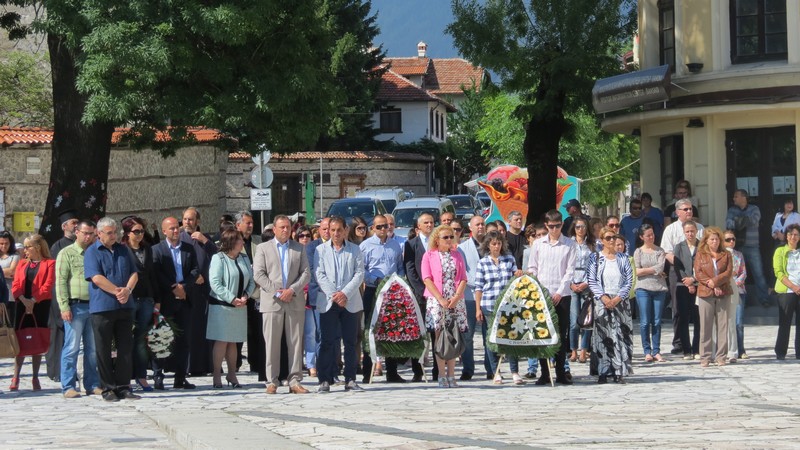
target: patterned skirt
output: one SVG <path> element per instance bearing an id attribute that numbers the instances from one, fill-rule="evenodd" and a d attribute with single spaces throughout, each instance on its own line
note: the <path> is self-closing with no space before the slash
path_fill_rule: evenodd
<path id="1" fill-rule="evenodd" d="M 445 321 L 444 315 L 445 307 L 444 309 L 434 297 L 426 297 L 426 325 L 428 329 L 439 331 L 443 328 Z M 464 333 L 468 330 L 466 309 L 465 302 L 462 300 L 457 303 L 455 308 L 449 309 L 449 314 L 451 318 L 454 316 L 459 330 Z"/>

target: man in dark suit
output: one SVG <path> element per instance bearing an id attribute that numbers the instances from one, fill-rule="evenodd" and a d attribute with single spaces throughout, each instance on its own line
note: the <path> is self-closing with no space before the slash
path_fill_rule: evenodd
<path id="1" fill-rule="evenodd" d="M 428 239 L 434 228 L 434 219 L 431 214 L 425 213 L 419 216 L 417 220 L 417 226 L 418 232 L 416 237 L 405 242 L 404 253 L 404 263 L 406 275 L 422 311 L 425 311 L 426 301 L 424 297 L 424 293 L 425 287 L 421 275 L 421 266 L 422 258 L 428 247 Z M 423 369 L 417 360 L 412 360 L 412 368 L 414 375 L 412 381 L 417 382 L 422 381 L 423 373 Z M 436 364 L 434 355 L 433 378 L 435 382 L 438 377 L 438 370 Z"/>
<path id="2" fill-rule="evenodd" d="M 211 353 L 211 342 L 206 339 L 207 318 L 210 293 L 210 287 L 208 282 L 192 285 L 186 285 L 189 290 L 188 295 L 193 304 L 191 317 L 192 329 L 192 334 L 189 338 L 190 354 L 192 355 L 189 365 L 189 374 L 202 376 L 212 372 Z M 193 246 L 197 259 L 201 275 L 206 281 L 208 278 L 211 258 L 217 251 L 217 247 L 209 234 L 200 231 L 200 213 L 196 208 L 190 207 L 184 210 L 182 224 L 183 230 L 180 235 L 180 240 Z"/>
<path id="3" fill-rule="evenodd" d="M 193 285 L 204 283 L 193 246 L 180 240 L 181 229 L 176 218 L 167 216 L 162 222 L 162 231 L 166 239 L 153 247 L 154 271 L 156 275 L 157 307 L 163 315 L 173 321 L 180 331 L 176 336 L 172 356 L 175 371 L 174 388 L 195 389 L 194 385 L 186 381 L 189 358 L 189 337 L 191 333 L 191 314 L 192 300 L 187 294 Z M 161 368 L 155 368 L 154 383 L 156 389 L 163 389 L 163 373 Z"/>

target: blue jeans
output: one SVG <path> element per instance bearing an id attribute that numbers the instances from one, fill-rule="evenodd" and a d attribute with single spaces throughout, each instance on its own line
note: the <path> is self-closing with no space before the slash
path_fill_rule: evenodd
<path id="1" fill-rule="evenodd" d="M 317 319 L 319 315 L 317 312 L 316 307 L 312 306 L 311 308 L 306 308 L 305 311 L 304 336 L 304 342 L 305 364 L 308 369 L 316 368 L 317 358 L 318 354 L 317 337 L 318 332 Z"/>
<path id="2" fill-rule="evenodd" d="M 744 331 L 743 318 L 746 301 L 746 293 L 740 293 L 740 301 L 737 306 L 736 313 L 736 330 L 738 350 L 739 354 L 736 356 L 741 357 L 742 354 L 746 353 L 743 340 L 744 336 Z"/>
<path id="3" fill-rule="evenodd" d="M 461 356 L 462 364 L 462 375 L 467 376 L 473 376 L 475 371 L 474 350 L 474 338 L 476 322 L 476 302 L 474 301 L 465 300 L 465 306 L 466 306 L 468 330 L 462 334 L 464 339 L 465 349 Z"/>
<path id="4" fill-rule="evenodd" d="M 482 329 L 481 329 L 484 342 L 485 356 L 485 361 L 488 361 L 489 367 L 489 374 L 494 375 L 497 371 L 497 367 L 499 360 L 499 355 L 489 349 L 488 344 L 488 338 L 489 326 L 488 321 L 493 313 L 489 308 L 481 307 L 484 318 L 482 322 Z M 510 371 L 513 373 L 518 373 L 519 369 L 519 362 L 518 357 L 507 357 L 510 367 Z"/>
<path id="5" fill-rule="evenodd" d="M 360 312 L 352 313 L 334 303 L 328 311 L 320 315 L 319 327 L 322 338 L 318 361 L 318 378 L 320 382 L 326 381 L 332 384 L 338 372 L 335 348 L 339 346 L 340 338 L 344 345 L 344 374 L 346 383 L 356 379 L 357 352 L 356 345 L 357 336 L 359 332 L 359 320 L 361 316 Z"/>
<path id="6" fill-rule="evenodd" d="M 97 366 L 97 357 L 93 329 L 90 322 L 89 303 L 84 303 L 77 303 L 70 306 L 73 317 L 71 321 L 64 321 L 64 345 L 61 355 L 61 380 L 62 394 L 70 389 L 79 390 L 77 383 L 77 369 L 78 355 L 83 341 L 84 354 L 83 369 L 83 384 L 86 391 L 90 391 L 94 388 L 101 386 Z"/>
<path id="7" fill-rule="evenodd" d="M 135 298 L 134 322 L 133 339 L 134 339 L 132 361 L 133 359 L 133 378 L 138 379 L 142 379 L 146 377 L 150 355 L 147 347 L 146 334 L 153 323 L 154 302 L 152 298 L 147 297 Z"/>
<path id="8" fill-rule="evenodd" d="M 655 355 L 660 353 L 660 344 L 662 315 L 666 306 L 667 291 L 650 291 L 643 289 L 636 289 L 635 293 L 639 311 L 639 317 L 640 331 L 644 355 Z M 652 348 L 651 345 L 651 331 L 652 333 Z"/>
<path id="9" fill-rule="evenodd" d="M 578 349 L 581 328 L 577 325 L 577 320 L 581 307 L 581 298 L 579 294 L 571 294 L 570 318 L 569 335 L 570 347 L 573 351 Z"/>
<path id="10" fill-rule="evenodd" d="M 755 282 L 756 289 L 755 298 L 757 302 L 769 302 L 769 297 L 768 288 L 763 271 L 763 265 L 760 251 L 758 247 L 743 246 L 739 249 L 744 256 L 748 277 L 752 277 Z"/>

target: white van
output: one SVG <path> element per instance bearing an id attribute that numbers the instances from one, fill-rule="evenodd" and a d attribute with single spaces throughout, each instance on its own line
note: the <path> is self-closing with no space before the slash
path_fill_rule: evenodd
<path id="1" fill-rule="evenodd" d="M 376 198 L 380 200 L 388 213 L 392 213 L 396 205 L 400 202 L 406 200 L 406 194 L 404 190 L 398 187 L 392 187 L 394 188 L 378 189 L 365 189 L 356 193 L 356 197 L 361 197 Z"/>

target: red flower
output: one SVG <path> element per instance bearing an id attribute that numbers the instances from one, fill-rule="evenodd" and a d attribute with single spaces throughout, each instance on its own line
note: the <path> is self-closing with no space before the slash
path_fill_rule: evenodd
<path id="1" fill-rule="evenodd" d="M 385 323 L 389 321 L 388 317 L 386 317 L 384 316 L 382 320 Z"/>

